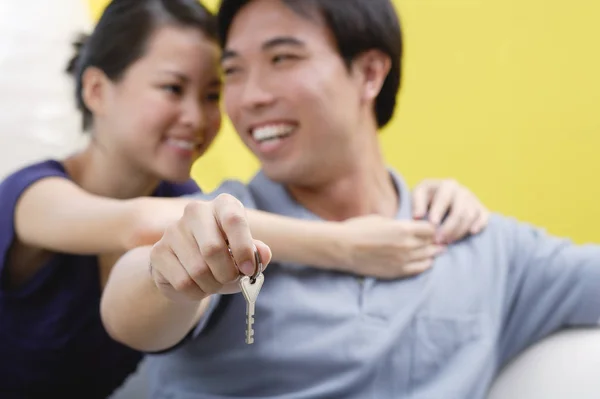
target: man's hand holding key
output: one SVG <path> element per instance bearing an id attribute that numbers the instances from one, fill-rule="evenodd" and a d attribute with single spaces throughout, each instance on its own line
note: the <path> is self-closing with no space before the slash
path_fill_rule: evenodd
<path id="1" fill-rule="evenodd" d="M 233 293 L 241 291 L 242 276 L 248 276 L 255 284 L 258 277 L 263 278 L 257 260 L 265 267 L 271 259 L 271 252 L 268 246 L 262 242 L 253 239 L 243 206 L 236 198 L 223 193 L 213 201 L 206 202 L 200 201 L 189 204 L 186 208 L 183 216 L 178 222 L 167 229 L 160 241 L 155 244 L 151 252 L 151 274 L 157 287 L 165 296 L 174 301 L 199 301 L 213 294 L 220 293 Z"/>

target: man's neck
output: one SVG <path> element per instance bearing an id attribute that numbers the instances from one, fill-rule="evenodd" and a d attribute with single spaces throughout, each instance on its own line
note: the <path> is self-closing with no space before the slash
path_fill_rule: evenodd
<path id="1" fill-rule="evenodd" d="M 378 147 L 370 156 L 363 154 L 358 162 L 347 173 L 337 176 L 322 184 L 308 187 L 288 186 L 291 195 L 301 204 L 310 211 L 325 220 L 342 221 L 354 217 L 376 214 L 387 217 L 395 217 L 399 208 L 399 198 L 392 178 L 384 163 Z"/>

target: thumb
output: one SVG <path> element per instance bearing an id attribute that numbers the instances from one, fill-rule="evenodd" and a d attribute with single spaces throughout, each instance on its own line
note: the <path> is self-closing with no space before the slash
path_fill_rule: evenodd
<path id="1" fill-rule="evenodd" d="M 272 253 L 269 246 L 268 246 L 263 242 L 259 240 L 254 239 L 253 241 L 260 256 L 261 262 L 262 260 L 263 270 L 264 270 L 270 262 L 272 258 Z"/>
<path id="2" fill-rule="evenodd" d="M 413 219 L 421 219 L 425 217 L 435 190 L 435 185 L 433 182 L 425 181 L 420 184 L 416 186 L 412 193 L 412 203 Z"/>

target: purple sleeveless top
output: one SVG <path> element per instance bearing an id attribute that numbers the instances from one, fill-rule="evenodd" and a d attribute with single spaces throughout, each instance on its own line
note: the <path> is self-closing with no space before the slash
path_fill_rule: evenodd
<path id="1" fill-rule="evenodd" d="M 15 206 L 22 193 L 33 183 L 41 179 L 51 176 L 69 178 L 61 163 L 51 160 L 29 166 L 14 173 L 0 184 L 0 399 L 61 397 L 59 398 L 106 398 L 123 383 L 127 376 L 135 370 L 141 358 L 141 354 L 112 340 L 103 327 L 100 316 L 99 305 L 101 295 L 97 257 L 56 253 L 25 286 L 12 290 L 7 290 L 5 265 L 8 252 L 14 238 L 14 216 Z M 191 180 L 183 184 L 162 183 L 152 195 L 158 197 L 175 197 L 199 192 L 198 186 Z"/>

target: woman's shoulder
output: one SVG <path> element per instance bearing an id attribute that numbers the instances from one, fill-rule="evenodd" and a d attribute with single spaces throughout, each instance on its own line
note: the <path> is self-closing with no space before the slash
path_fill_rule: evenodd
<path id="1" fill-rule="evenodd" d="M 191 178 L 185 182 L 181 183 L 174 183 L 163 181 L 158 187 L 155 191 L 152 196 L 157 197 L 178 197 L 193 194 L 200 193 L 201 189 L 200 188 L 193 178 Z"/>
<path id="2" fill-rule="evenodd" d="M 27 165 L 9 174 L 0 184 L 0 197 L 13 196 L 17 197 L 28 187 L 37 181 L 49 177 L 60 177 L 70 179 L 64 167 L 60 161 L 50 159 Z"/>
<path id="3" fill-rule="evenodd" d="M 26 165 L 9 174 L 0 184 L 4 186 L 8 184 L 15 184 L 16 182 L 31 181 L 35 181 L 45 177 L 50 177 L 52 176 L 68 178 L 68 175 L 63 165 L 59 160 L 50 159 Z"/>

